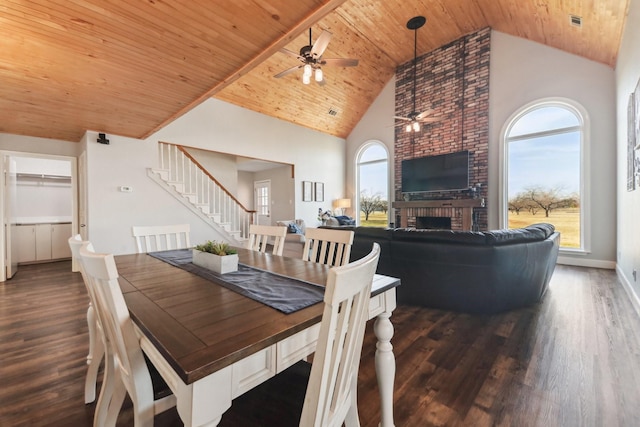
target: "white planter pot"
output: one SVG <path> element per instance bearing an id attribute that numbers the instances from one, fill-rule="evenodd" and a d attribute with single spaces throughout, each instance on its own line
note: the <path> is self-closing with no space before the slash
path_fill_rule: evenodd
<path id="1" fill-rule="evenodd" d="M 221 256 L 192 249 L 193 263 L 194 264 L 221 274 L 237 271 L 238 267 L 238 255 L 236 254 Z"/>

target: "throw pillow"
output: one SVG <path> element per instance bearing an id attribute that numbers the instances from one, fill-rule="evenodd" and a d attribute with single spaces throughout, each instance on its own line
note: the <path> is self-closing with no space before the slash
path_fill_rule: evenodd
<path id="1" fill-rule="evenodd" d="M 334 217 L 336 218 L 340 225 L 355 225 L 355 220 L 347 216 L 338 216 Z"/>
<path id="2" fill-rule="evenodd" d="M 295 234 L 302 234 L 302 232 L 298 226 L 294 223 L 289 223 L 288 226 L 288 233 Z"/>

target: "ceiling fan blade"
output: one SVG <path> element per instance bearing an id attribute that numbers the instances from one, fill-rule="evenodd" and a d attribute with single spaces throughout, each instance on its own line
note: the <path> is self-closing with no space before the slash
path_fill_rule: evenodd
<path id="1" fill-rule="evenodd" d="M 273 76 L 276 78 L 280 78 L 289 74 L 303 67 L 303 65 L 298 65 L 283 71 Z"/>
<path id="2" fill-rule="evenodd" d="M 297 53 L 292 51 L 285 48 L 282 48 L 280 51 L 290 56 L 292 56 L 303 62 L 305 62 L 305 58 L 301 56 Z"/>
<path id="3" fill-rule="evenodd" d="M 432 118 L 428 118 L 418 119 L 418 120 L 423 123 L 433 123 L 438 122 L 442 120 L 441 118 L 431 117 Z"/>
<path id="4" fill-rule="evenodd" d="M 345 67 L 350 67 L 357 66 L 359 62 L 359 60 L 357 59 L 339 58 L 334 58 L 330 59 L 323 59 L 321 62 L 322 65 L 340 66 Z"/>
<path id="5" fill-rule="evenodd" d="M 406 117 L 398 116 L 394 116 L 395 119 L 407 121 L 412 121 L 412 119 Z"/>
<path id="6" fill-rule="evenodd" d="M 329 31 L 324 30 L 313 45 L 310 52 L 311 56 L 316 58 L 316 59 L 321 57 L 328 45 L 332 37 L 332 33 L 328 32 Z"/>
<path id="7" fill-rule="evenodd" d="M 427 110 L 422 112 L 416 116 L 416 119 L 420 120 L 421 119 L 425 118 L 425 117 L 434 113 L 436 111 L 433 109 L 429 109 Z"/>

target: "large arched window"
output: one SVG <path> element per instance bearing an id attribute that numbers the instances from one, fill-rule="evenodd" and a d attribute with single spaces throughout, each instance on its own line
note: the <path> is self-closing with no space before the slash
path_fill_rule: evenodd
<path id="1" fill-rule="evenodd" d="M 389 173 L 387 148 L 381 142 L 372 141 L 365 144 L 360 150 L 356 159 L 356 187 L 357 193 L 355 211 L 358 225 L 364 225 L 378 227 L 387 227 L 389 222 Z"/>
<path id="2" fill-rule="evenodd" d="M 579 105 L 567 100 L 546 100 L 537 102 L 523 108 L 513 116 L 506 126 L 504 134 L 505 164 L 503 178 L 505 194 L 502 224 L 508 228 L 517 228 L 539 222 L 552 223 L 561 234 L 561 248 L 572 250 L 586 250 L 585 231 L 585 206 L 587 202 L 584 179 L 585 153 L 587 132 L 586 113 Z"/>

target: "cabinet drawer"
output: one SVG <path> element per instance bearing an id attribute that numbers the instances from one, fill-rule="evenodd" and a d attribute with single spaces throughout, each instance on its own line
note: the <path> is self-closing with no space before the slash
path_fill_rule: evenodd
<path id="1" fill-rule="evenodd" d="M 315 351 L 320 329 L 320 322 L 284 340 L 277 343 L 277 373 L 281 372 L 285 369 L 308 356 Z"/>
<path id="2" fill-rule="evenodd" d="M 233 364 L 232 369 L 232 398 L 239 396 L 275 375 L 276 371 L 276 354 L 275 345 L 273 345 Z"/>

